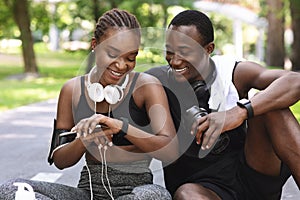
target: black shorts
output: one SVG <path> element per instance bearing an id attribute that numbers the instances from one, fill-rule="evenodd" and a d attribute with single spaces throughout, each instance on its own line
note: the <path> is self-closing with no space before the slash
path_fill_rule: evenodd
<path id="1" fill-rule="evenodd" d="M 164 167 L 165 185 L 172 195 L 174 195 L 175 191 L 182 185 L 186 183 L 197 183 L 213 191 L 217 194 L 224 200 L 241 200 L 280 199 L 283 185 L 291 175 L 289 168 L 283 163 L 281 167 L 281 171 L 279 176 L 268 176 L 258 172 L 251 168 L 247 165 L 244 153 L 244 144 L 245 138 L 242 137 L 246 134 L 244 127 L 240 127 L 229 132 L 230 140 L 229 146 L 223 151 L 216 154 L 212 152 L 204 158 L 200 159 L 196 156 L 184 154 L 176 161 L 168 166 Z"/>
<path id="2" fill-rule="evenodd" d="M 249 167 L 246 162 L 244 153 L 242 152 L 240 155 L 239 163 L 240 163 L 237 173 L 237 177 L 238 183 L 242 187 L 238 189 L 239 195 L 239 199 L 252 200 L 252 199 L 259 200 L 271 200 L 280 199 L 282 192 L 282 188 L 286 182 L 289 177 L 291 176 L 291 172 L 289 168 L 282 162 L 280 174 L 279 176 L 270 176 L 260 173 Z"/>
<path id="3" fill-rule="evenodd" d="M 236 175 L 231 179 L 236 180 L 229 185 L 228 186 L 228 182 L 224 182 L 224 184 L 220 184 L 220 182 L 216 182 L 200 179 L 196 179 L 192 182 L 197 183 L 213 191 L 220 196 L 222 200 L 278 200 L 281 198 L 282 190 L 283 185 L 286 183 L 287 179 L 291 176 L 291 172 L 289 168 L 283 163 L 281 167 L 281 171 L 279 176 L 271 176 L 265 175 L 256 171 L 248 166 L 246 162 L 245 157 L 243 151 L 239 155 L 237 162 L 232 162 L 237 164 L 237 168 L 233 167 L 232 170 L 236 170 Z M 230 172 L 229 176 L 233 175 Z M 224 180 L 229 180 L 228 177 Z M 226 176 L 226 174 L 223 175 Z"/>

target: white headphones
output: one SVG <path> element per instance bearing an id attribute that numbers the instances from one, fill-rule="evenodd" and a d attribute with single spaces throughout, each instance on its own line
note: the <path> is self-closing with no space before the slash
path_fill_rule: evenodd
<path id="1" fill-rule="evenodd" d="M 94 66 L 88 75 L 88 83 L 87 88 L 88 94 L 91 100 L 92 100 L 95 102 L 101 102 L 105 99 L 109 104 L 115 104 L 120 101 L 123 97 L 124 95 L 124 91 L 123 91 L 127 85 L 129 80 L 129 74 L 126 74 L 125 79 L 125 80 L 121 86 L 117 85 L 107 85 L 104 89 L 103 86 L 99 83 L 91 83 L 90 78 L 92 72 L 95 68 L 97 66 Z"/>

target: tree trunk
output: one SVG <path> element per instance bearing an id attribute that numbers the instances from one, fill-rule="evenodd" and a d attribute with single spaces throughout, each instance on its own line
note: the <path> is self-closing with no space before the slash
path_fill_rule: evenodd
<path id="1" fill-rule="evenodd" d="M 266 53 L 266 61 L 267 65 L 272 66 L 278 66 L 282 68 L 284 68 L 285 53 L 284 40 L 284 23 L 283 0 L 267 0 L 268 10 L 268 16 L 267 14 L 268 22 L 267 44 Z"/>
<path id="2" fill-rule="evenodd" d="M 300 72 L 300 30 L 300 1 L 298 0 L 290 0 L 290 8 L 292 20 L 293 39 L 292 49 L 292 53 L 290 58 L 292 63 L 292 70 L 294 71 L 298 71 Z"/>
<path id="3" fill-rule="evenodd" d="M 36 74 L 38 73 L 38 70 L 36 62 L 35 55 L 33 47 L 33 39 L 30 27 L 30 18 L 28 10 L 28 4 L 27 0 L 15 0 L 12 6 L 14 18 L 17 24 L 21 34 L 20 38 L 22 42 L 22 50 L 25 67 L 25 73 Z"/>

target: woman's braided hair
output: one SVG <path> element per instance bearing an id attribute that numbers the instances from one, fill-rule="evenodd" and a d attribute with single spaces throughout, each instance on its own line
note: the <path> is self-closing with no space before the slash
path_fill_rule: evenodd
<path id="1" fill-rule="evenodd" d="M 101 37 L 105 34 L 105 31 L 109 28 L 113 27 L 120 28 L 136 29 L 136 30 L 140 37 L 141 33 L 140 32 L 140 25 L 136 17 L 128 12 L 127 11 L 114 8 L 114 9 L 111 10 L 106 12 L 99 18 L 94 32 L 94 36 L 99 43 Z"/>

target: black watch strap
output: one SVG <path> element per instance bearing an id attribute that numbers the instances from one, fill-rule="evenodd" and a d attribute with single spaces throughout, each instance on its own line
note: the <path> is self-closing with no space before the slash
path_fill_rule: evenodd
<path id="1" fill-rule="evenodd" d="M 123 122 L 121 130 L 121 134 L 123 138 L 126 134 L 127 136 L 128 126 L 128 119 L 123 117 L 120 118 Z"/>
<path id="2" fill-rule="evenodd" d="M 243 108 L 246 108 L 247 112 L 247 118 L 249 119 L 253 117 L 254 116 L 254 112 L 251 104 L 251 101 L 247 99 L 242 99 L 238 101 L 237 104 L 239 106 Z"/>

